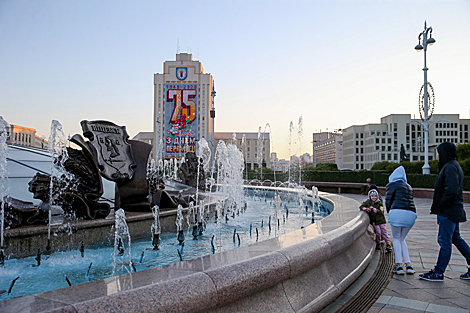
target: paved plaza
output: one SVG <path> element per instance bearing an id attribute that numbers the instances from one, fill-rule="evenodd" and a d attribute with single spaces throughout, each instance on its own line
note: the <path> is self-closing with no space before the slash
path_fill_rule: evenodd
<path id="1" fill-rule="evenodd" d="M 453 313 L 470 312 L 470 280 L 462 280 L 459 276 L 467 271 L 466 261 L 457 249 L 453 247 L 451 260 L 447 268 L 443 282 L 430 282 L 419 279 L 418 274 L 426 272 L 433 268 L 437 259 L 439 248 L 437 241 L 438 226 L 436 222 L 436 215 L 429 215 L 432 199 L 415 198 L 418 217 L 414 226 L 411 230 L 406 239 L 413 267 L 417 273 L 413 275 L 393 275 L 392 279 L 374 305 L 369 309 L 367 313 L 420 312 Z M 470 244 L 470 221 L 460 224 L 461 236 Z M 361 202 L 366 199 L 365 195 L 343 195 L 353 198 Z M 468 219 L 470 219 L 470 204 L 466 202 L 465 207 Z M 387 223 L 389 233 L 391 238 L 391 230 Z"/>

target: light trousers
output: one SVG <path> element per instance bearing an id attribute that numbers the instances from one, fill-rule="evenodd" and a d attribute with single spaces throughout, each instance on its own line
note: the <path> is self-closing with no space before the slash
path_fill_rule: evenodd
<path id="1" fill-rule="evenodd" d="M 395 254 L 395 263 L 397 264 L 406 263 L 410 263 L 410 259 L 407 245 L 406 244 L 405 238 L 410 230 L 412 228 L 406 227 L 398 227 L 390 225 L 392 232 L 394 252 Z"/>

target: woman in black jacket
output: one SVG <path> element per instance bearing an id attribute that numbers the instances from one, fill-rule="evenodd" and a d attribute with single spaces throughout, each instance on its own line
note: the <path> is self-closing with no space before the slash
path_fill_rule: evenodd
<path id="1" fill-rule="evenodd" d="M 393 270 L 395 274 L 403 275 L 405 272 L 402 267 L 402 263 L 406 263 L 406 274 L 414 274 L 415 272 L 411 264 L 408 250 L 405 239 L 415 222 L 417 216 L 413 198 L 413 190 L 407 182 L 405 170 L 403 166 L 399 166 L 389 177 L 389 183 L 386 187 L 386 193 L 385 202 L 388 215 L 388 221 L 391 226 L 395 256 L 395 262 L 396 264 Z"/>

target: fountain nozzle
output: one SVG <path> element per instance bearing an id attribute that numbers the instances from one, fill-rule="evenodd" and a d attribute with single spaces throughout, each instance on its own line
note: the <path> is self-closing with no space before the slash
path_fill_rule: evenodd
<path id="1" fill-rule="evenodd" d="M 46 255 L 50 255 L 51 253 L 51 240 L 49 239 L 47 240 L 46 251 L 43 253 Z"/>
<path id="2" fill-rule="evenodd" d="M 204 227 L 203 223 L 201 222 L 198 223 L 199 236 L 202 236 L 203 235 Z"/>
<path id="3" fill-rule="evenodd" d="M 83 258 L 84 256 L 84 244 L 82 241 L 80 248 L 81 257 Z"/>
<path id="4" fill-rule="evenodd" d="M 184 235 L 184 231 L 183 230 L 179 230 L 178 233 L 177 239 L 180 245 L 183 244 L 183 243 L 185 239 Z"/>
<path id="5" fill-rule="evenodd" d="M 40 266 L 41 262 L 41 253 L 39 248 L 38 251 L 36 258 L 35 258 L 37 262 L 37 266 Z"/>
<path id="6" fill-rule="evenodd" d="M 153 240 L 152 242 L 153 248 L 154 246 L 153 250 L 159 250 L 160 238 L 160 234 L 154 234 Z"/>
<path id="7" fill-rule="evenodd" d="M 193 226 L 192 234 L 193 236 L 193 240 L 197 240 L 197 238 L 199 234 L 198 229 L 198 225 L 196 224 L 194 225 Z"/>
<path id="8" fill-rule="evenodd" d="M 3 246 L 0 249 L 0 266 L 2 266 L 3 268 L 4 264 L 5 258 Z"/>

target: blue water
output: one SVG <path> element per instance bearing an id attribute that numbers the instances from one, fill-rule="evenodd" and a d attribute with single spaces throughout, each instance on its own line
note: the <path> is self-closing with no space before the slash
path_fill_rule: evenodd
<path id="1" fill-rule="evenodd" d="M 281 206 L 278 210 L 279 228 L 274 220 L 275 205 L 273 199 L 274 191 L 258 191 L 248 190 L 246 194 L 247 210 L 232 218 L 231 213 L 227 222 L 223 217 L 221 224 L 221 237 L 217 228 L 217 224 L 213 218 L 207 221 L 205 230 L 203 235 L 194 240 L 185 220 L 185 238 L 184 247 L 178 244 L 176 231 L 161 234 L 160 250 L 152 250 L 151 237 L 149 228 L 149 238 L 131 241 L 131 257 L 135 270 L 139 271 L 170 264 L 203 256 L 244 246 L 278 236 L 299 229 L 312 223 L 312 201 L 306 200 L 302 208 L 299 208 L 298 196 L 285 193 L 281 194 L 282 202 Z M 37 267 L 35 257 L 20 259 L 6 260 L 4 268 L 0 268 L 0 289 L 8 291 L 13 280 L 19 276 L 12 288 L 11 293 L 3 293 L 0 297 L 0 301 L 60 288 L 67 287 L 68 283 L 65 277 L 74 285 L 100 279 L 132 272 L 134 268 L 129 263 L 129 257 L 116 256 L 116 266 L 114 266 L 114 246 L 99 246 L 85 249 L 83 258 L 79 250 L 55 253 L 49 256 L 42 255 L 41 265 Z M 323 202 L 324 208 L 315 208 L 315 220 L 320 220 L 332 210 L 331 204 Z M 214 249 L 211 244 L 211 240 L 215 233 Z M 269 230 L 269 220 L 271 216 L 271 230 Z M 234 239 L 234 231 L 238 234 Z M 286 207 L 290 214 L 286 214 Z M 258 238 L 255 234 L 258 229 Z M 240 246 L 238 241 L 240 237 Z"/>

